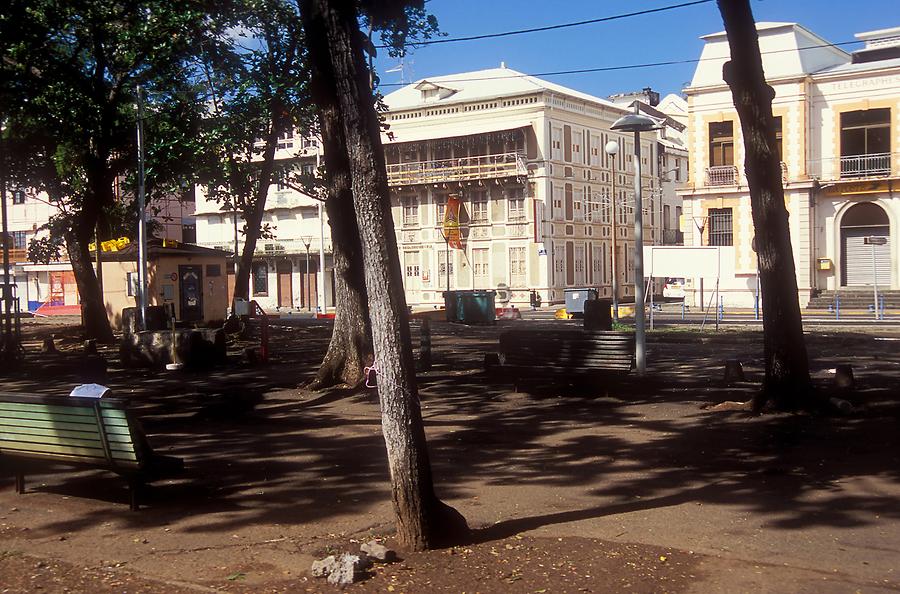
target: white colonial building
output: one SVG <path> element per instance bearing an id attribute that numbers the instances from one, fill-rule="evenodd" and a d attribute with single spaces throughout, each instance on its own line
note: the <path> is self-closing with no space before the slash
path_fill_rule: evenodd
<path id="1" fill-rule="evenodd" d="M 612 258 L 616 257 L 621 297 L 633 294 L 633 138 L 610 131 L 610 126 L 631 108 L 502 67 L 424 79 L 386 95 L 388 129 L 384 134 L 388 175 L 408 303 L 415 305 L 441 304 L 444 289 L 495 289 L 508 286 L 512 302 L 527 304 L 531 290 L 537 290 L 545 303 L 561 303 L 566 287 L 596 287 L 602 296 L 612 296 Z M 676 142 L 649 131 L 642 137 L 645 242 L 661 244 L 665 228 L 675 242 L 676 217 L 673 167 L 686 171 L 686 151 Z M 462 249 L 449 249 L 442 232 L 446 203 L 451 194 L 461 197 Z M 621 149 L 613 159 L 603 149 L 609 140 L 617 140 Z M 642 103 L 648 114 L 666 121 L 665 115 Z M 664 183 L 671 201 L 662 200 Z"/>
<path id="2" fill-rule="evenodd" d="M 801 305 L 817 294 L 864 287 L 900 288 L 897 228 L 900 221 L 898 138 L 900 134 L 900 27 L 856 35 L 866 48 L 849 54 L 796 23 L 761 23 L 757 24 L 765 75 L 775 92 L 773 104 Z M 749 194 L 743 164 L 745 155 L 740 125 L 730 92 L 722 77 L 722 67 L 730 54 L 725 32 L 704 36 L 706 44 L 687 94 L 690 177 L 684 192 L 684 215 L 682 225 L 686 245 L 733 246 L 734 276 L 721 281 L 720 290 L 726 305 L 752 306 L 755 300 L 757 259 L 751 243 L 754 235 Z M 689 298 L 699 287 L 688 285 Z"/>

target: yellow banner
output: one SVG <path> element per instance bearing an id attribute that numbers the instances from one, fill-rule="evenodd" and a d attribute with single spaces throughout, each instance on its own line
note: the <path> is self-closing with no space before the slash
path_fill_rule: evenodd
<path id="1" fill-rule="evenodd" d="M 449 194 L 447 201 L 443 225 L 444 235 L 449 247 L 455 249 L 463 249 L 461 241 L 461 237 L 459 221 L 459 214 L 461 206 L 461 202 L 458 195 L 454 194 Z"/>

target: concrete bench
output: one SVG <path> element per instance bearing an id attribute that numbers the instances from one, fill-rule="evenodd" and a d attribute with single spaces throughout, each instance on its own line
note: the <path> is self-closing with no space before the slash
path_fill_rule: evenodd
<path id="1" fill-rule="evenodd" d="M 25 472 L 41 462 L 106 469 L 123 476 L 128 482 L 130 489 L 130 506 L 132 510 L 138 509 L 138 494 L 143 484 L 182 470 L 184 465 L 181 459 L 157 454 L 150 448 L 137 420 L 122 400 L 114 398 L 97 399 L 20 394 L 0 393 L 0 458 L 13 468 L 16 479 L 16 492 L 22 494 L 25 490 Z"/>

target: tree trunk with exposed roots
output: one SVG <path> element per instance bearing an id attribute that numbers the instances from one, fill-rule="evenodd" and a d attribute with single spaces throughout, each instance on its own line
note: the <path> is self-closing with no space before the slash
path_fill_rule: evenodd
<path id="1" fill-rule="evenodd" d="M 363 379 L 364 369 L 372 360 L 372 339 L 359 230 L 354 213 L 350 174 L 337 101 L 332 90 L 325 85 L 315 84 L 314 89 L 319 107 L 319 119 L 325 150 L 324 155 L 328 193 L 325 205 L 328 214 L 331 231 L 335 276 L 336 311 L 332 335 L 327 352 L 310 387 L 320 389 L 342 383 L 352 387 L 359 386 Z"/>
<path id="2" fill-rule="evenodd" d="M 301 7 L 314 81 L 333 87 L 344 137 L 344 151 L 348 160 L 354 209 L 361 240 L 382 415 L 382 427 L 387 451 L 398 540 L 411 550 L 422 550 L 439 545 L 467 530 L 464 518 L 455 510 L 442 503 L 435 495 L 417 390 L 407 311 L 391 211 L 383 149 L 380 139 L 379 123 L 370 89 L 355 4 L 345 0 L 302 0 Z M 340 216 L 354 216 L 351 211 L 343 211 Z"/>

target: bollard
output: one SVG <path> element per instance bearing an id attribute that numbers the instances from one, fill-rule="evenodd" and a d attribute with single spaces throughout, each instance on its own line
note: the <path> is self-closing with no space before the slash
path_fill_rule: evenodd
<path id="1" fill-rule="evenodd" d="M 44 354 L 54 354 L 59 353 L 55 345 L 54 340 L 52 336 L 48 336 L 43 339 L 42 343 L 41 352 Z"/>
<path id="2" fill-rule="evenodd" d="M 880 315 L 879 319 L 883 321 L 884 320 L 885 304 L 884 296 L 883 294 L 879 296 Z"/>
<path id="3" fill-rule="evenodd" d="M 184 366 L 180 360 L 179 360 L 177 348 L 177 341 L 176 320 L 173 316 L 170 323 L 171 337 L 171 362 L 165 366 L 168 371 L 177 371 L 183 369 Z"/>
<path id="4" fill-rule="evenodd" d="M 725 370 L 724 381 L 726 385 L 733 385 L 734 383 L 746 381 L 741 361 L 734 359 L 725 360 Z"/>
<path id="5" fill-rule="evenodd" d="M 430 369 L 432 362 L 431 356 L 432 354 L 432 350 L 430 326 L 429 320 L 426 318 L 422 320 L 420 347 L 418 357 L 419 369 L 423 371 Z"/>
<path id="6" fill-rule="evenodd" d="M 847 364 L 837 365 L 835 371 L 834 384 L 835 388 L 846 390 L 853 390 L 855 387 L 855 381 L 851 365 Z"/>
<path id="7" fill-rule="evenodd" d="M 717 312 L 718 319 L 719 321 L 723 321 L 724 317 L 724 301 L 723 297 L 720 296 Z"/>
<path id="8" fill-rule="evenodd" d="M 685 319 L 685 300 L 686 299 L 682 298 L 681 307 L 681 320 L 684 321 Z"/>
<path id="9" fill-rule="evenodd" d="M 840 318 L 840 295 L 836 293 L 835 300 L 835 319 L 839 320 Z"/>
<path id="10" fill-rule="evenodd" d="M 760 318 L 759 303 L 759 297 L 758 292 L 755 296 L 754 301 L 754 310 L 755 320 L 759 320 Z"/>

